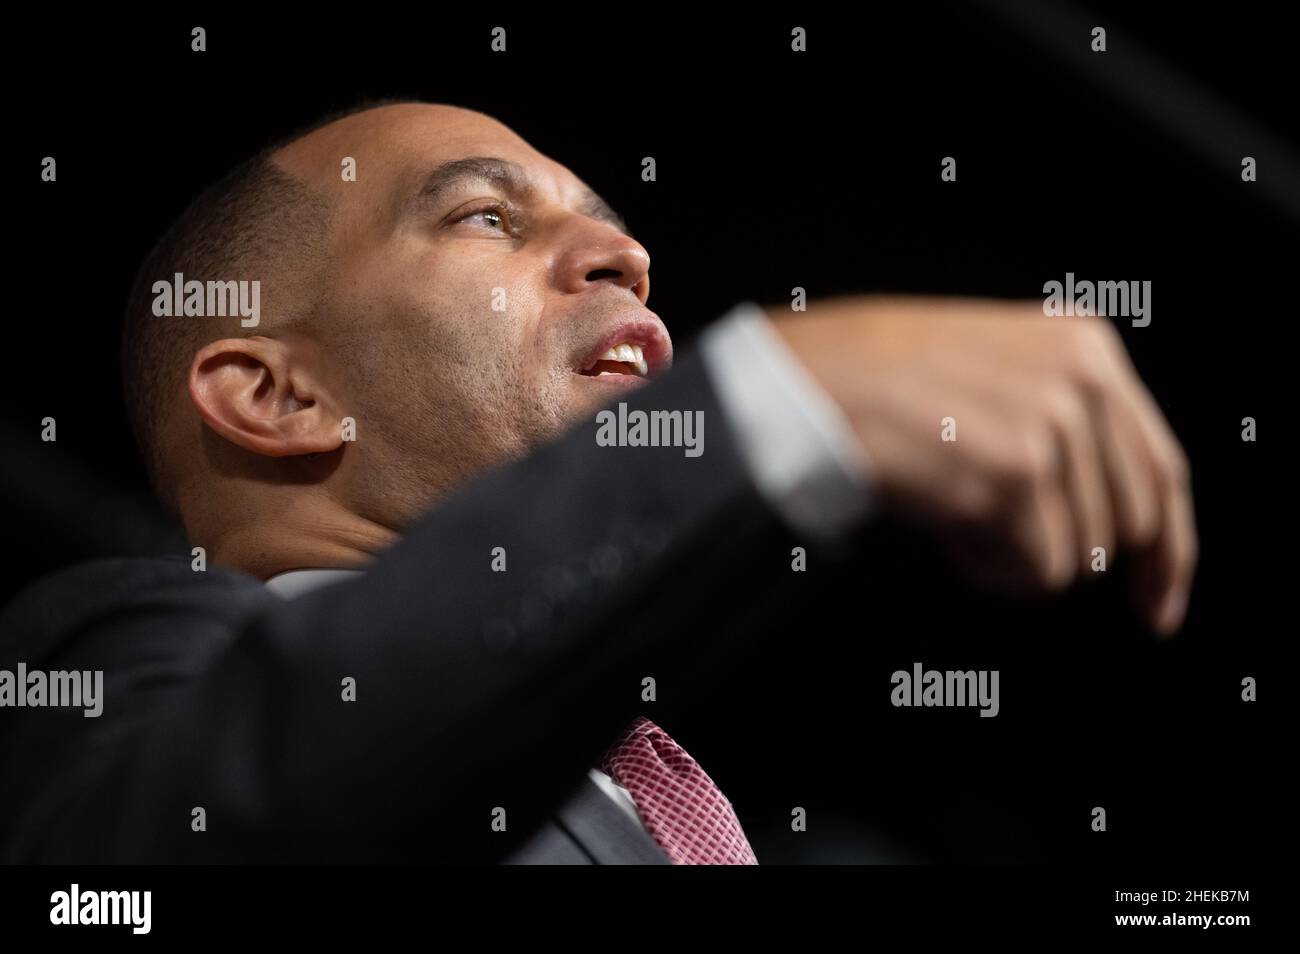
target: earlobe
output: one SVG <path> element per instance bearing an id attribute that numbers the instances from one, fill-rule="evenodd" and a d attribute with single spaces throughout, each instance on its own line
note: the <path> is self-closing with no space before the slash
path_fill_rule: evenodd
<path id="1" fill-rule="evenodd" d="M 333 401 L 293 349 L 282 341 L 258 336 L 247 338 L 224 339 L 209 343 L 196 354 L 189 369 L 188 388 L 193 404 L 207 425 L 221 437 L 248 451 L 272 458 L 323 453 L 335 450 L 343 443 L 337 416 L 332 413 Z"/>

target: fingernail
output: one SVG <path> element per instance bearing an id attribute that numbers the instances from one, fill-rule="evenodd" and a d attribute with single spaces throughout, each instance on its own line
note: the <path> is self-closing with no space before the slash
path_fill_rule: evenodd
<path id="1" fill-rule="evenodd" d="M 1188 598 L 1188 591 L 1184 588 L 1176 588 L 1168 592 L 1162 600 L 1156 615 L 1156 624 L 1159 631 L 1165 635 L 1173 635 L 1184 617 Z"/>

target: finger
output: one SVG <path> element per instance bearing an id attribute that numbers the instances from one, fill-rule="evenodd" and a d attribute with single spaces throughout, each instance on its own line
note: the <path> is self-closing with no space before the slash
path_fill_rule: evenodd
<path id="1" fill-rule="evenodd" d="M 1175 633 L 1184 621 L 1199 548 L 1195 526 L 1194 507 L 1188 482 L 1171 477 L 1165 494 L 1162 527 L 1150 561 L 1151 577 L 1148 600 L 1151 624 L 1159 634 L 1167 636 Z"/>
<path id="2" fill-rule="evenodd" d="M 1003 371 L 992 381 L 986 369 L 965 365 L 951 368 L 952 377 L 960 378 L 1015 428 L 1047 428 L 1057 461 L 1051 479 L 1058 481 L 1057 489 L 1063 491 L 1073 526 L 1069 535 L 1077 547 L 1069 563 L 1071 578 L 1081 565 L 1090 565 L 1096 546 L 1110 552 L 1114 545 L 1114 510 L 1100 434 L 1101 422 L 1079 385 L 1062 376 L 1054 376 L 1045 382 L 1040 374 L 1017 370 Z"/>
<path id="3" fill-rule="evenodd" d="M 1159 526 L 1152 544 L 1139 553 L 1139 574 L 1140 594 L 1151 625 L 1161 635 L 1170 635 L 1178 629 L 1184 618 L 1199 549 L 1187 458 L 1153 397 L 1138 381 L 1132 390 L 1133 419 L 1143 435 L 1159 507 Z"/>
<path id="4" fill-rule="evenodd" d="M 1097 406 L 1101 449 L 1110 486 L 1117 544 L 1137 550 L 1149 546 L 1162 522 L 1161 505 L 1156 489 L 1154 473 L 1146 437 L 1134 417 L 1135 412 L 1113 390 L 1100 397 Z"/>
<path id="5" fill-rule="evenodd" d="M 1042 536 L 1041 549 L 1044 562 L 1041 566 L 1043 584 L 1050 590 L 1063 589 L 1074 580 L 1079 568 L 1079 542 L 1074 513 L 1068 496 L 1060 483 L 1044 485 L 1033 497 L 1039 520 Z"/>
<path id="6" fill-rule="evenodd" d="M 1012 497 L 1008 525 L 1008 537 L 1013 553 L 1019 558 L 1028 581 L 1040 589 L 1060 590 L 1072 581 L 1078 569 L 1078 541 L 1073 510 L 1063 487 L 1059 461 L 1061 452 L 1058 447 L 1053 449 L 1058 461 L 1058 467 L 1041 471 L 1035 479 L 1024 484 Z"/>
<path id="7" fill-rule="evenodd" d="M 961 401 L 953 406 L 958 438 L 949 448 L 959 458 L 937 472 L 944 485 L 943 496 L 951 502 L 966 501 L 953 510 L 990 535 L 998 552 L 985 554 L 987 563 L 1008 569 L 1002 579 L 1013 578 L 1022 587 L 1033 589 L 1059 589 L 1072 580 L 1078 566 L 1075 519 L 1063 485 L 1063 452 L 1059 441 L 1040 411 L 1027 412 L 1024 400 L 1016 402 L 989 386 L 987 381 L 974 376 L 949 393 Z M 944 379 L 954 386 L 964 375 L 955 372 Z"/>
<path id="8" fill-rule="evenodd" d="M 1067 384 L 1045 389 L 1040 375 L 1015 368 L 1003 369 L 993 381 L 986 370 L 952 355 L 945 368 L 947 380 L 961 383 L 969 397 L 981 440 L 967 447 L 975 457 L 975 470 L 999 475 L 1014 563 L 1029 584 L 1037 588 L 1058 589 L 1072 581 L 1094 545 L 1106 545 L 1113 533 L 1107 486 L 1087 407 L 1080 394 Z"/>
<path id="9" fill-rule="evenodd" d="M 1104 461 L 1099 423 L 1083 397 L 1072 385 L 1059 385 L 1050 390 L 1045 401 L 1046 409 L 1063 455 L 1063 485 L 1073 518 L 1078 560 L 1082 566 L 1090 566 L 1095 548 L 1100 547 L 1108 554 L 1113 550 L 1114 521 L 1110 483 Z"/>

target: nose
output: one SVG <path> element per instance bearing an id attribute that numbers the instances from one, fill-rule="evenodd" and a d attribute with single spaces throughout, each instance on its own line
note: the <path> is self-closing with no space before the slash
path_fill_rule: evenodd
<path id="1" fill-rule="evenodd" d="M 580 293 L 596 283 L 605 282 L 631 289 L 643 305 L 648 301 L 650 256 L 640 243 L 613 226 L 584 216 L 573 215 L 561 237 L 561 251 L 556 263 L 556 281 L 562 290 L 569 293 Z"/>

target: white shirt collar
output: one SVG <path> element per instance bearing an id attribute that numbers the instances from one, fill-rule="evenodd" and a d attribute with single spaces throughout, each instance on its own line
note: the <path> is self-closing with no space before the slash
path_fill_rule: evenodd
<path id="1" fill-rule="evenodd" d="M 292 599 L 327 585 L 349 579 L 362 574 L 361 570 L 342 568 L 312 568 L 290 570 L 275 575 L 264 582 L 268 589 L 287 599 Z"/>

